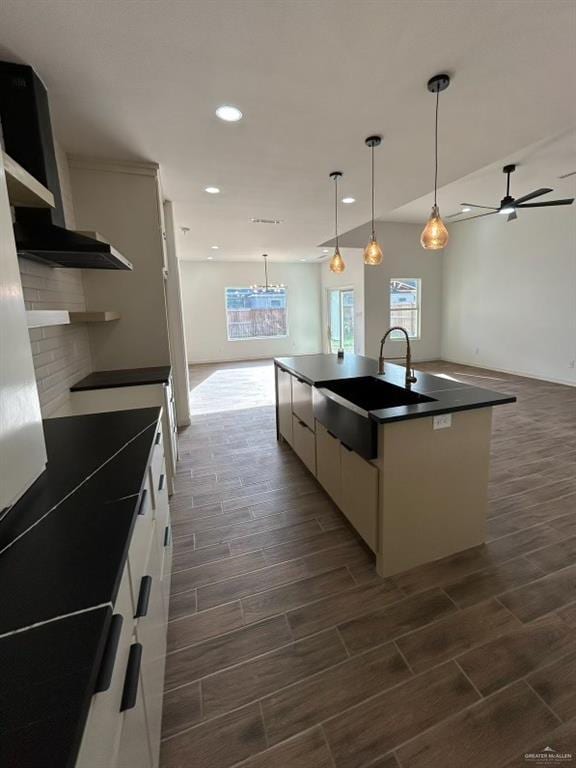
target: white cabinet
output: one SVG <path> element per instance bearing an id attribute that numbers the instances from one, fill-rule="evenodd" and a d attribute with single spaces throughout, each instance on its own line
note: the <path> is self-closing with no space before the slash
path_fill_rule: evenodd
<path id="1" fill-rule="evenodd" d="M 299 419 L 314 432 L 315 426 L 313 408 L 312 389 L 311 385 L 292 375 L 292 411 Z"/>
<path id="2" fill-rule="evenodd" d="M 293 377 L 287 372 L 276 366 L 277 384 L 278 429 L 281 435 L 291 446 L 293 443 L 293 425 L 292 402 L 292 381 Z"/>
<path id="3" fill-rule="evenodd" d="M 2 153 L 0 153 L 0 457 L 0 512 L 18 499 L 45 469 L 46 454 L 40 409 L 16 250 Z"/>
<path id="4" fill-rule="evenodd" d="M 295 452 L 307 467 L 312 474 L 316 477 L 316 450 L 315 433 L 304 423 L 297 417 L 297 416 L 293 415 L 293 447 Z"/>
<path id="5" fill-rule="evenodd" d="M 378 468 L 358 455 L 344 444 L 340 443 L 341 489 L 341 502 L 339 506 L 355 529 L 373 551 L 377 551 L 378 472 Z"/>
<path id="6" fill-rule="evenodd" d="M 318 480 L 337 505 L 341 507 L 342 501 L 341 463 L 340 448 L 340 441 L 325 428 L 320 422 L 316 422 L 316 455 L 317 477 Z"/>
<path id="7" fill-rule="evenodd" d="M 160 744 L 172 545 L 164 452 L 165 436 L 159 424 L 152 455 L 146 474 L 123 576 L 113 611 L 110 653 L 103 656 L 113 662 L 102 666 L 109 674 L 105 689 L 95 693 L 92 700 L 77 761 L 76 768 L 158 768 Z"/>

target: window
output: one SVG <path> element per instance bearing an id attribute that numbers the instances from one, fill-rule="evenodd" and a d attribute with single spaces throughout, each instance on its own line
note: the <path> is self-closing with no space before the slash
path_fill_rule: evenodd
<path id="1" fill-rule="evenodd" d="M 287 316 L 287 302 L 286 289 L 257 293 L 249 288 L 225 288 L 225 294 L 228 341 L 285 337 L 288 335 Z"/>
<path id="2" fill-rule="evenodd" d="M 396 278 L 390 280 L 390 326 L 399 326 L 405 329 L 411 339 L 420 339 L 421 282 L 420 278 Z M 404 337 L 399 331 L 391 332 L 390 338 L 396 339 Z"/>
<path id="3" fill-rule="evenodd" d="M 348 352 L 354 352 L 354 293 L 353 289 L 328 289 L 328 329 L 330 341 L 330 348 L 331 352 L 335 353 L 341 348 Z"/>

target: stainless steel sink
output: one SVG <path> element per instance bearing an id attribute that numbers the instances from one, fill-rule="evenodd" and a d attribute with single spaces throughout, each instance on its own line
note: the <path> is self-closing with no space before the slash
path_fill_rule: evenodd
<path id="1" fill-rule="evenodd" d="M 430 402 L 435 399 L 392 384 L 372 376 L 366 376 L 325 382 L 319 387 L 314 389 L 313 400 L 315 418 L 344 443 L 365 458 L 370 459 L 377 457 L 377 423 L 369 418 L 369 411 Z"/>

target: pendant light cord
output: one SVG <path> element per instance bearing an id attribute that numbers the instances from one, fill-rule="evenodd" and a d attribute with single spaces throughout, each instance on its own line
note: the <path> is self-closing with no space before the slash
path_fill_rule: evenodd
<path id="1" fill-rule="evenodd" d="M 339 247 L 338 226 L 338 176 L 334 176 L 335 182 L 335 231 L 336 249 L 340 248 Z"/>
<path id="2" fill-rule="evenodd" d="M 437 189 L 438 167 L 438 124 L 439 102 L 439 90 L 436 90 L 436 99 L 435 122 L 435 164 L 434 187 L 434 206 L 437 207 Z"/>
<path id="3" fill-rule="evenodd" d="M 374 177 L 374 145 L 372 142 L 371 151 L 371 179 L 372 183 L 371 198 L 372 228 L 372 240 L 375 240 L 375 200 Z"/>
<path id="4" fill-rule="evenodd" d="M 268 291 L 268 276 L 267 259 L 267 255 L 264 255 L 265 269 L 265 288 L 266 294 Z"/>

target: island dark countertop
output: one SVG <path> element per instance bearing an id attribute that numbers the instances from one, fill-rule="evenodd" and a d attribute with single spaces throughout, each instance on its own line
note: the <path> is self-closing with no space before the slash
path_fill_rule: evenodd
<path id="1" fill-rule="evenodd" d="M 387 423 L 515 402 L 517 398 L 513 396 L 471 386 L 456 380 L 427 373 L 414 369 L 417 382 L 411 385 L 411 391 L 432 398 L 430 402 L 418 403 L 363 412 L 372 420 L 378 423 Z M 344 360 L 338 360 L 337 355 L 320 354 L 275 358 L 275 364 L 309 384 L 319 389 L 331 381 L 369 376 L 374 376 L 405 390 L 405 370 L 403 366 L 386 362 L 384 375 L 378 376 L 378 362 L 371 358 L 350 354 L 345 355 Z"/>
<path id="2" fill-rule="evenodd" d="M 81 391 L 143 385 L 167 384 L 171 373 L 171 366 L 166 366 L 100 371 L 94 371 L 71 387 L 71 391 Z"/>
<path id="3" fill-rule="evenodd" d="M 74 766 L 94 688 L 94 684 L 139 505 L 140 493 L 153 447 L 161 408 L 151 408 L 50 419 L 44 422 L 49 467 L 0 522 L 0 719 L 0 764 L 4 768 L 61 768 Z"/>

